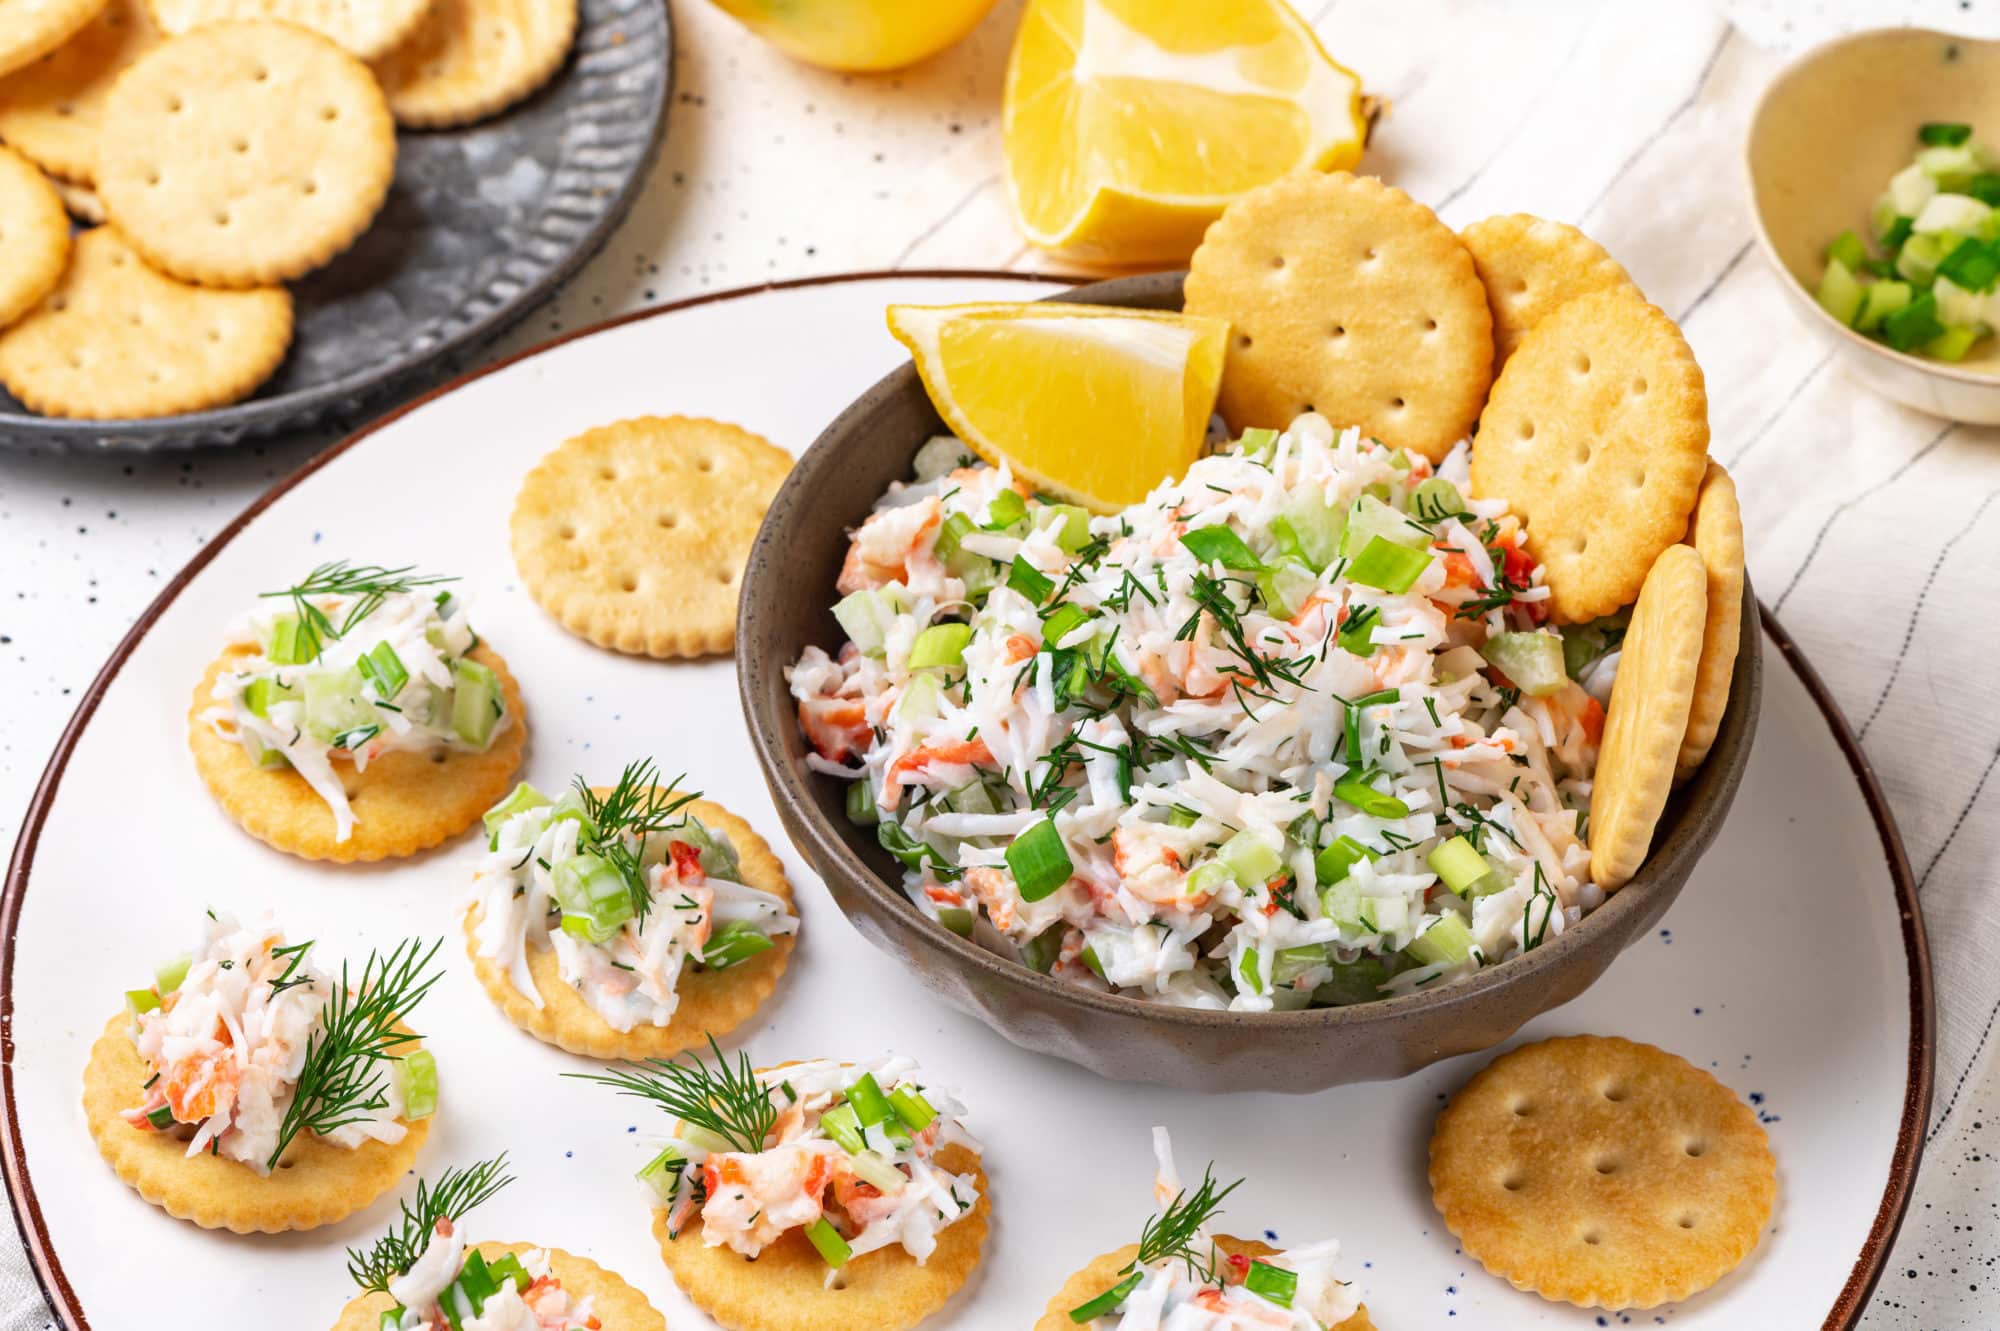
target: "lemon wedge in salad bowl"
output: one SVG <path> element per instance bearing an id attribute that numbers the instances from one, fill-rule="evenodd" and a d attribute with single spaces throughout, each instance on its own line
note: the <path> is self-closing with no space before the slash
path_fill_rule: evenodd
<path id="1" fill-rule="evenodd" d="M 990 464 L 1004 463 L 1037 490 L 1104 514 L 1136 502 L 1163 480 L 1180 475 L 1200 455 L 1222 375 L 1228 322 L 1174 313 L 1072 304 L 995 302 L 946 306 L 893 305 L 886 310 L 890 332 L 910 350 L 927 393 L 944 421 L 965 444 Z"/>
<path id="2" fill-rule="evenodd" d="M 1368 132 L 1358 76 L 1329 58 L 1308 26 L 1281 0 L 1029 0 L 1011 55 L 1004 92 L 1003 133 L 1009 193 L 1023 231 L 1036 246 L 1106 265 L 1184 262 L 1223 207 L 1240 194 L 1294 170 L 1344 170 L 1359 161 Z"/>

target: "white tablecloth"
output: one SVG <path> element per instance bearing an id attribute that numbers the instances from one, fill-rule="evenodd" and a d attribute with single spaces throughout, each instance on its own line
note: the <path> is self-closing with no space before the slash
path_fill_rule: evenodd
<path id="1" fill-rule="evenodd" d="M 1694 4 L 1302 0 L 1329 49 L 1392 103 L 1366 164 L 1459 224 L 1517 209 L 1577 222 L 1606 244 L 1656 303 L 1682 322 L 1707 374 L 1716 455 L 1736 474 L 1748 520 L 1749 563 L 1757 588 L 1823 672 L 1883 778 L 1920 881 L 1936 967 L 1940 1022 L 1937 1095 L 1916 1200 L 1866 1323 L 1869 1327 L 1992 1328 L 2000 1322 L 1993 1035 L 2000 1004 L 2000 915 L 1990 907 L 2000 843 L 2000 724 L 1992 663 L 1999 645 L 2000 431 L 1955 427 L 1883 403 L 1843 377 L 1793 323 L 1774 276 L 1752 244 L 1738 151 L 1754 98 L 1781 61 L 1770 47 L 1799 46 L 1835 27 L 1913 20 L 1969 33 L 2000 28 L 1993 0 L 1816 3 L 1732 0 L 1729 19 Z M 630 220 L 577 282 L 497 351 L 661 300 L 779 277 L 879 267 L 1041 266 L 1010 226 L 1000 179 L 998 94 L 1019 0 L 1008 0 L 964 45 L 919 69 L 883 79 L 842 78 L 789 64 L 702 2 L 677 0 L 677 87 L 663 159 Z M 8 841 L 61 726 L 103 657 L 166 578 L 247 501 L 309 455 L 325 436 L 208 455 L 127 461 L 0 455 L 0 833 Z M 10 1232 L 0 1228 L 0 1331 L 49 1324 Z"/>

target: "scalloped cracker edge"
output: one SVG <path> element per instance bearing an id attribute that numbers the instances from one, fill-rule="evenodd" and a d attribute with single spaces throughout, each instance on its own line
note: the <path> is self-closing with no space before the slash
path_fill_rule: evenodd
<path id="1" fill-rule="evenodd" d="M 392 112 L 399 124 L 409 128 L 432 129 L 465 125 L 494 115 L 535 92 L 556 75 L 567 57 L 578 26 L 578 0 L 433 0 L 428 13 L 410 38 L 376 65 Z"/>
<path id="2" fill-rule="evenodd" d="M 608 1331 L 667 1331 L 664 1318 L 640 1291 L 618 1275 L 593 1261 L 550 1246 L 487 1241 L 473 1246 L 490 1261 L 509 1253 L 521 1258 L 538 1248 L 548 1255 L 550 1271 L 572 1297 L 590 1297 L 596 1322 Z M 354 1298 L 346 1305 L 331 1331 L 379 1331 L 381 1314 L 397 1304 L 388 1293 L 376 1292 Z"/>
<path id="3" fill-rule="evenodd" d="M 1069 1312 L 1117 1284 L 1138 1254 L 1138 1244 L 1128 1244 L 1121 1248 L 1101 1255 L 1073 1274 L 1050 1300 L 1032 1331 L 1074 1331 L 1077 1325 L 1069 1316 Z M 1215 1235 L 1216 1246 L 1229 1255 L 1244 1255 L 1254 1259 L 1273 1255 L 1280 1251 L 1260 1241 L 1239 1239 L 1228 1235 Z M 1330 1331 L 1375 1331 L 1364 1304 L 1352 1315 L 1334 1326 Z"/>
<path id="4" fill-rule="evenodd" d="M 1707 617 L 1688 724 L 1676 761 L 1676 780 L 1688 779 L 1710 752 L 1728 704 L 1734 667 L 1740 643 L 1745 565 L 1744 537 L 1734 481 L 1719 463 L 1710 461 L 1686 540 L 1702 557 L 1708 585 Z"/>
<path id="5" fill-rule="evenodd" d="M 1577 297 L 1605 290 L 1639 290 L 1621 265 L 1597 242 L 1569 224 L 1523 214 L 1493 216 L 1466 227 L 1459 235 L 1473 259 L 1493 315 L 1494 369 L 1496 375 L 1529 329 L 1560 306 Z"/>

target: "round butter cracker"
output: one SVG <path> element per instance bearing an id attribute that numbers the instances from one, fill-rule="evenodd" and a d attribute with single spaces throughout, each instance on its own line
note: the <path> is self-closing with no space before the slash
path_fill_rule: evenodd
<path id="1" fill-rule="evenodd" d="M 797 935 L 777 935 L 771 948 L 733 966 L 718 970 L 686 968 L 675 987 L 680 1001 L 668 1026 L 637 1025 L 622 1033 L 610 1025 L 562 977 L 554 948 L 528 946 L 527 962 L 541 1005 L 514 986 L 507 964 L 478 955 L 474 935 L 476 903 L 465 914 L 466 949 L 477 979 L 501 1011 L 524 1031 L 572 1053 L 603 1059 L 667 1058 L 686 1050 L 702 1048 L 709 1036 L 721 1036 L 747 1020 L 770 996 L 786 966 Z M 737 854 L 742 883 L 783 898 L 796 914 L 796 900 L 781 864 L 767 842 L 743 819 L 711 801 L 697 798 L 684 811 L 707 827 L 725 832 Z"/>
<path id="2" fill-rule="evenodd" d="M 107 0 L 7 0 L 0 7 L 0 77 L 29 65 L 67 41 L 95 16 Z"/>
<path id="3" fill-rule="evenodd" d="M 578 24 L 578 0 L 433 0 L 429 13 L 410 40 L 379 63 L 378 70 L 395 119 L 407 128 L 430 129 L 461 126 L 491 116 L 533 93 L 554 76 L 568 55 Z"/>
<path id="4" fill-rule="evenodd" d="M 104 105 L 120 74 L 160 41 L 160 35 L 139 0 L 110 0 L 85 27 L 61 47 L 0 81 L 0 138 L 60 179 L 87 186 L 94 177 L 96 152 Z"/>
<path id="5" fill-rule="evenodd" d="M 606 1331 L 666 1331 L 665 1319 L 638 1290 L 617 1274 L 592 1261 L 553 1247 L 540 1247 L 548 1258 L 550 1272 L 573 1297 L 589 1297 L 596 1322 Z M 388 1293 L 376 1292 L 356 1297 L 345 1306 L 331 1331 L 379 1331 L 382 1313 L 398 1305 Z M 520 1258 L 537 1249 L 537 1245 L 489 1242 L 472 1245 L 490 1262 L 508 1253 Z"/>
<path id="6" fill-rule="evenodd" d="M 313 30 L 365 61 L 375 60 L 395 49 L 413 34 L 431 6 L 428 0 L 146 0 L 159 27 L 171 35 L 180 35 L 207 24 L 228 20 L 276 19 Z"/>
<path id="7" fill-rule="evenodd" d="M 1429 1176 L 1435 1204 L 1466 1253 L 1517 1288 L 1583 1307 L 1650 1308 L 1707 1289 L 1749 1255 L 1772 1216 L 1776 1193 L 1775 1163 L 1764 1131 L 1752 1111 L 1712 1075 L 1659 1048 L 1613 1037 L 1573 1036 L 1522 1046 L 1494 1060 L 1454 1095 L 1438 1118 L 1429 1151 Z"/>
<path id="8" fill-rule="evenodd" d="M 1071 1311 L 1115 1286 L 1127 1273 L 1139 1250 L 1138 1244 L 1129 1244 L 1117 1250 L 1100 1255 L 1074 1274 L 1051 1299 L 1032 1331 L 1076 1331 L 1077 1324 L 1068 1316 Z M 1256 1258 L 1275 1255 L 1278 1250 L 1260 1241 L 1239 1239 L 1226 1235 L 1216 1235 L 1214 1244 L 1225 1253 Z M 1364 1306 L 1333 1327 L 1329 1331 L 1376 1331 Z"/>
<path id="9" fill-rule="evenodd" d="M 198 773 L 225 812 L 249 833 L 274 848 L 307 859 L 346 863 L 408 856 L 437 845 L 480 823 L 486 810 L 506 795 L 519 767 L 527 736 L 525 710 L 518 684 L 499 655 L 483 643 L 467 655 L 495 672 L 501 686 L 510 720 L 483 753 L 442 748 L 430 753 L 404 749 L 383 754 L 358 773 L 345 761 L 335 763 L 356 820 L 347 841 L 336 841 L 334 814 L 317 792 L 293 769 L 259 769 L 237 739 L 220 735 L 202 715 L 216 704 L 212 690 L 219 676 L 253 651 L 246 647 L 234 647 L 210 664 L 195 691 L 188 717 L 190 746 Z"/>
<path id="10" fill-rule="evenodd" d="M 1573 226 L 1524 214 L 1489 217 L 1464 229 L 1460 234 L 1484 285 L 1493 317 L 1496 376 L 1529 328 L 1568 301 L 1603 289 L 1638 290 L 1621 265 L 1598 243 Z"/>
<path id="11" fill-rule="evenodd" d="M 45 415 L 89 419 L 125 419 L 166 416 L 224 405 L 249 396 L 280 367 L 293 334 L 293 304 L 283 288 L 223 292 L 186 284 L 149 269 L 112 227 L 99 227 L 77 235 L 67 272 L 33 312 L 0 333 L 0 382 L 29 408 Z"/>
<path id="12" fill-rule="evenodd" d="M 523 581 L 538 604 L 569 631 L 604 648 L 656 657 L 691 657 L 726 651 L 733 645 L 741 573 L 770 499 L 792 465 L 788 454 L 757 435 L 720 421 L 676 416 L 629 419 L 578 434 L 551 452 L 525 477 L 511 520 L 511 546 Z"/>
<path id="13" fill-rule="evenodd" d="M 1745 570 L 1744 538 L 1736 490 L 1732 479 L 1720 464 L 1710 461 L 1698 498 L 1686 542 L 1701 555 L 1708 579 L 1707 616 L 1689 721 L 1676 762 L 1676 780 L 1685 780 L 1700 766 L 1713 744 L 1727 706 L 1740 641 Z"/>
<path id="14" fill-rule="evenodd" d="M 5 328 L 35 308 L 61 281 L 71 253 L 70 223 L 62 202 L 47 178 L 22 154 L 0 145 L 0 328 Z"/>
<path id="15" fill-rule="evenodd" d="M 799 1229 L 789 1230 L 752 1261 L 724 1245 L 705 1246 L 698 1212 L 676 1238 L 668 1238 L 665 1208 L 655 1209 L 653 1231 L 675 1285 L 720 1325 L 732 1331 L 820 1331 L 833 1327 L 865 1327 L 872 1331 L 903 1331 L 940 1309 L 965 1282 L 980 1259 L 990 1211 L 989 1182 L 976 1152 L 952 1143 L 937 1151 L 936 1162 L 949 1172 L 974 1174 L 979 1195 L 972 1211 L 938 1231 L 936 1249 L 922 1265 L 897 1245 L 855 1256 L 842 1270 L 838 1288 L 826 1288 L 827 1264 Z"/>
<path id="16" fill-rule="evenodd" d="M 395 125 L 370 68 L 328 39 L 301 26 L 269 20 L 233 20 L 210 24 L 159 45 L 125 71 L 103 109 L 95 184 L 111 219 L 152 266 L 186 281 L 220 287 L 263 286 L 301 276 L 345 251 L 380 211 L 395 172 Z"/>
<path id="17" fill-rule="evenodd" d="M 1286 426 L 1301 411 L 1316 411 L 1339 428 L 1358 426 L 1363 434 L 1438 461 L 1473 429 L 1490 382 L 1493 353 L 1491 313 L 1471 257 L 1455 235 L 1428 208 L 1374 178 L 1337 173 L 1296 173 L 1244 194 L 1212 225 L 1192 259 L 1185 285 L 1186 312 L 1225 319 L 1232 325 L 1218 408 L 1233 429 Z"/>
<path id="18" fill-rule="evenodd" d="M 408 1122 L 403 1140 L 392 1144 L 371 1140 L 352 1150 L 334 1146 L 305 1131 L 296 1136 L 275 1170 L 265 1177 L 244 1163 L 203 1152 L 188 1157 L 185 1143 L 172 1134 L 134 1128 L 122 1115 L 140 1101 L 142 1086 L 154 1072 L 133 1043 L 128 1014 L 113 1016 L 93 1046 L 84 1076 L 83 1105 L 90 1134 L 113 1171 L 150 1203 L 204 1228 L 269 1233 L 310 1229 L 343 1220 L 394 1188 L 410 1171 L 429 1131 L 430 1118 Z"/>
<path id="19" fill-rule="evenodd" d="M 1471 481 L 1477 497 L 1502 499 L 1525 521 L 1528 552 L 1547 569 L 1552 617 L 1560 623 L 1585 622 L 1631 604 L 1660 552 L 1683 539 L 1706 466 L 1709 431 L 1704 377 L 1680 331 L 1666 315 L 1629 290 L 1615 289 L 1573 299 L 1532 327 L 1506 362 L 1483 413 L 1471 459 Z"/>
<path id="20" fill-rule="evenodd" d="M 1688 728 L 1708 614 L 1708 577 L 1702 558 L 1692 545 L 1674 544 L 1660 554 L 1639 595 L 1622 646 L 1593 781 L 1587 830 L 1593 882 L 1610 893 L 1631 879 L 1643 863 L 1672 785 L 1677 757 Z"/>

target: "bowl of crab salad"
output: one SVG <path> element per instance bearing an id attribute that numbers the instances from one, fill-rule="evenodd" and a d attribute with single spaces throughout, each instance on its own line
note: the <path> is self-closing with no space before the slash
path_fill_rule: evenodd
<path id="1" fill-rule="evenodd" d="M 739 685 L 753 744 L 785 828 L 858 928 L 923 984 L 1015 1043 L 1126 1080 L 1209 1089 L 1307 1090 L 1407 1074 L 1440 1058 L 1494 1046 L 1533 1017 L 1578 995 L 1663 915 L 1722 824 L 1747 763 L 1760 691 L 1760 634 L 1744 632 L 1721 731 L 1706 761 L 1669 798 L 1642 869 L 1612 894 L 1590 881 L 1590 788 L 1624 627 L 1617 618 L 1558 628 L 1549 622 L 1546 584 L 1503 497 L 1471 494 L 1468 440 L 1435 464 L 1310 413 L 1231 436 L 1216 422 L 1206 455 L 1123 510 L 1096 514 L 1041 494 L 948 435 L 911 365 L 903 365 L 839 416 L 800 460 L 771 506 L 746 570 L 739 622 Z M 1178 310 L 1181 276 L 1165 273 L 1086 286 L 1057 299 Z"/>

